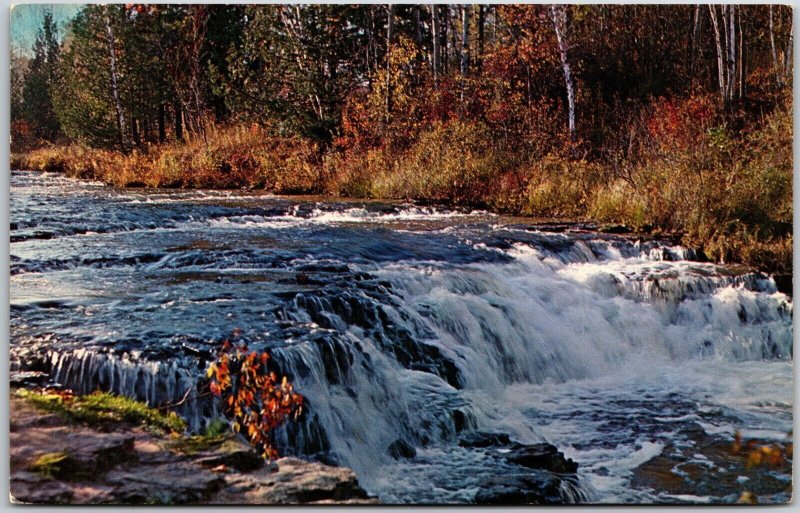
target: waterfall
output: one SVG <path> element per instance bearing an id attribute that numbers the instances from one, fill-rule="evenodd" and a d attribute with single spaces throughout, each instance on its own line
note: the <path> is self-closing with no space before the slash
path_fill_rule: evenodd
<path id="1" fill-rule="evenodd" d="M 307 399 L 309 412 L 299 425 L 287 425 L 276 432 L 275 440 L 285 452 L 315 456 L 326 461 L 348 465 L 365 474 L 391 461 L 388 446 L 400 439 L 415 447 L 452 443 L 461 431 L 496 428 L 504 415 L 485 399 L 515 383 L 561 382 L 604 376 L 632 363 L 705 359 L 740 360 L 792 358 L 791 302 L 776 290 L 769 277 L 757 274 L 732 275 L 713 265 L 672 258 L 669 250 L 593 241 L 556 246 L 515 245 L 503 251 L 513 259 L 508 263 L 451 264 L 439 262 L 401 262 L 386 265 L 333 296 L 325 291 L 297 294 L 278 315 L 284 322 L 311 327 L 305 337 L 286 341 L 272 349 L 275 362 Z M 49 354 L 52 379 L 81 393 L 102 389 L 134 397 L 153 405 L 179 402 L 190 388 L 196 388 L 199 373 L 178 360 L 150 362 L 131 354 L 116 357 L 86 349 Z M 213 402 L 192 392 L 177 409 L 195 429 L 215 413 Z M 542 439 L 535 431 L 514 422 L 514 412 L 505 412 L 504 429 L 514 428 L 517 438 L 532 441 Z"/>

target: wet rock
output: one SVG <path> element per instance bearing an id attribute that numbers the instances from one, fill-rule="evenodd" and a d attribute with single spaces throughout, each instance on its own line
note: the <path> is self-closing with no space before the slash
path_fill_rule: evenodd
<path id="1" fill-rule="evenodd" d="M 538 444 L 517 446 L 506 455 L 506 458 L 509 462 L 530 468 L 547 470 L 558 473 L 575 473 L 579 465 L 571 459 L 567 459 L 555 446 L 545 443 Z"/>
<path id="2" fill-rule="evenodd" d="M 395 459 L 411 459 L 416 457 L 416 449 L 403 439 L 398 439 L 389 446 L 388 451 L 390 456 Z"/>
<path id="3" fill-rule="evenodd" d="M 251 474 L 234 474 L 226 476 L 226 487 L 212 499 L 211 504 L 299 504 L 340 502 L 349 503 L 372 503 L 377 502 L 361 488 L 353 471 L 342 467 L 332 467 L 318 463 L 292 458 L 282 458 L 276 461 L 277 470 L 272 472 L 259 471 Z"/>
<path id="4" fill-rule="evenodd" d="M 777 290 L 782 293 L 792 296 L 793 292 L 793 278 L 791 274 L 774 274 L 773 278 L 775 282 Z"/>
<path id="5" fill-rule="evenodd" d="M 38 371 L 14 371 L 10 373 L 10 387 L 35 387 L 45 385 L 49 380 L 49 373 Z"/>
<path id="6" fill-rule="evenodd" d="M 630 233 L 631 229 L 624 225 L 617 225 L 612 224 L 608 225 L 600 225 L 597 229 L 600 233 L 615 234 L 623 234 Z"/>
<path id="7" fill-rule="evenodd" d="M 459 438 L 459 446 L 467 448 L 484 448 L 488 447 L 509 445 L 511 442 L 509 435 L 505 433 L 483 432 L 473 432 Z"/>
<path id="8" fill-rule="evenodd" d="M 489 477 L 481 481 L 479 485 L 480 489 L 474 499 L 477 504 L 494 505 L 537 505 L 560 504 L 565 502 L 560 494 L 561 481 L 558 477 L 548 471 L 534 471 L 529 473 Z"/>

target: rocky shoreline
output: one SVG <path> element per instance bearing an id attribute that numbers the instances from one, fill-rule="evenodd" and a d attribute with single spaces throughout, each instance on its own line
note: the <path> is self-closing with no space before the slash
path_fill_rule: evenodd
<path id="1" fill-rule="evenodd" d="M 178 434 L 162 435 L 143 428 L 120 424 L 112 428 L 77 424 L 57 414 L 41 411 L 24 398 L 12 393 L 10 412 L 10 494 L 12 502 L 30 504 L 357 504 L 372 504 L 378 501 L 361 488 L 352 470 L 293 458 L 282 458 L 266 464 L 243 442 L 229 434 L 201 447 L 194 447 Z"/>

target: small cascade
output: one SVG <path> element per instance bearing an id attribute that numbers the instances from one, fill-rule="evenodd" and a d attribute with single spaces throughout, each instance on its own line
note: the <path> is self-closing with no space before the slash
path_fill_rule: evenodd
<path id="1" fill-rule="evenodd" d="M 52 381 L 72 390 L 79 394 L 86 394 L 98 390 L 106 391 L 132 398 L 144 402 L 150 406 L 167 408 L 182 416 L 193 431 L 199 431 L 204 425 L 206 420 L 213 419 L 219 415 L 216 405 L 208 396 L 201 396 L 198 390 L 198 375 L 182 366 L 176 361 L 144 361 L 128 354 L 118 356 L 85 349 L 79 349 L 68 352 L 50 351 L 46 358 Z"/>

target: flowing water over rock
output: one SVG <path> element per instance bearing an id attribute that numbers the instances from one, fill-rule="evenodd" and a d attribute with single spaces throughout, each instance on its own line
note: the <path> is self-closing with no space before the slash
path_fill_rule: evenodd
<path id="1" fill-rule="evenodd" d="M 552 443 L 579 464 L 578 484 L 560 483 L 564 500 L 610 502 L 736 501 L 738 493 L 717 476 L 737 469 L 717 468 L 706 448 L 730 442 L 736 429 L 753 439 L 781 440 L 792 425 L 792 303 L 767 276 L 695 261 L 691 251 L 661 243 L 593 233 L 578 226 L 542 226 L 480 212 L 466 213 L 401 204 L 358 203 L 281 198 L 244 192 L 120 190 L 46 174 L 14 171 L 11 177 L 11 301 L 12 369 L 47 371 L 58 382 L 82 392 L 102 388 L 143 399 L 154 405 L 180 401 L 196 384 L 221 342 L 237 329 L 252 348 L 269 348 L 282 372 L 289 374 L 310 406 L 302 421 L 275 434 L 283 453 L 304 455 L 354 468 L 364 488 L 389 502 L 459 502 L 475 500 L 489 479 L 508 481 L 526 470 L 509 455 L 518 444 Z M 667 486 L 641 476 L 643 464 L 657 460 L 675 474 L 687 462 L 713 469 Z M 753 490 L 766 500 L 787 501 L 791 482 L 788 473 L 774 472 Z M 216 412 L 209 399 L 191 393 L 178 410 L 197 428 Z M 475 443 L 475 432 L 495 433 L 491 443 Z"/>

